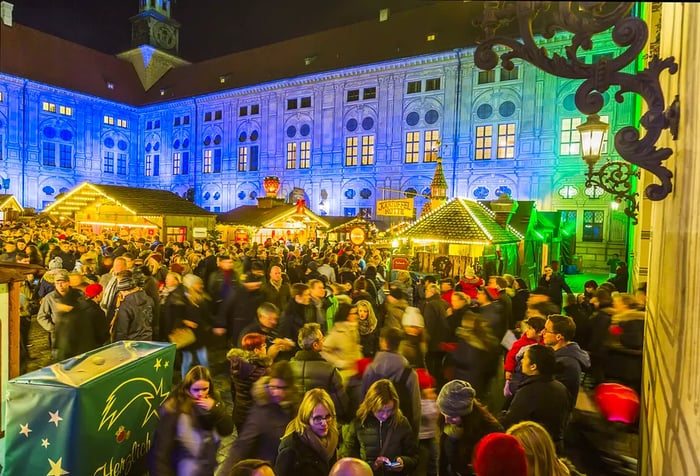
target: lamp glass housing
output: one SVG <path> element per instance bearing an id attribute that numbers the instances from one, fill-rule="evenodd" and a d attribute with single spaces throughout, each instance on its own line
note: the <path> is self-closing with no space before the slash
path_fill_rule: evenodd
<path id="1" fill-rule="evenodd" d="M 600 159 L 603 142 L 609 127 L 607 123 L 600 121 L 600 115 L 593 114 L 588 116 L 585 122 L 577 126 L 580 136 L 581 150 L 583 158 L 590 165 L 594 165 Z"/>

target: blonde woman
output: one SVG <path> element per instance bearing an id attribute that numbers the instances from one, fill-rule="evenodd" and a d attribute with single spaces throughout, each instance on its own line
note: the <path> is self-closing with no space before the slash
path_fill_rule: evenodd
<path id="1" fill-rule="evenodd" d="M 545 428 L 536 422 L 529 421 L 525 421 L 512 426 L 506 432 L 520 441 L 525 450 L 528 465 L 528 476 L 574 476 L 581 475 L 568 460 L 558 459 L 556 453 L 553 441 Z"/>
<path id="2" fill-rule="evenodd" d="M 357 322 L 360 338 L 360 343 L 362 347 L 363 356 L 373 358 L 376 353 L 379 349 L 378 326 L 378 322 L 372 304 L 366 300 L 360 300 L 355 303 L 358 314 L 358 318 Z"/>
<path id="3" fill-rule="evenodd" d="M 282 438 L 275 463 L 275 475 L 280 476 L 327 476 L 336 460 L 336 454 L 339 436 L 335 418 L 335 410 L 333 402 L 329 394 L 324 389 L 314 388 L 306 393 L 300 405 L 296 416 L 288 425 Z"/>
<path id="4" fill-rule="evenodd" d="M 375 475 L 392 474 L 410 474 L 415 468 L 418 462 L 419 451 L 417 437 L 413 431 L 409 422 L 400 410 L 398 394 L 392 382 L 387 379 L 381 379 L 372 384 L 359 408 L 348 432 L 343 434 L 347 437 L 343 443 L 342 456 L 358 458 L 368 463 L 372 468 Z"/>

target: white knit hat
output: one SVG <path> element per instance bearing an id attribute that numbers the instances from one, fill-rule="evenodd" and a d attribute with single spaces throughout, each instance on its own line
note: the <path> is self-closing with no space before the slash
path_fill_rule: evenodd
<path id="1" fill-rule="evenodd" d="M 410 306 L 406 308 L 404 313 L 402 317 L 402 326 L 408 326 L 421 327 L 421 328 L 425 326 L 423 317 L 420 312 L 418 308 Z"/>

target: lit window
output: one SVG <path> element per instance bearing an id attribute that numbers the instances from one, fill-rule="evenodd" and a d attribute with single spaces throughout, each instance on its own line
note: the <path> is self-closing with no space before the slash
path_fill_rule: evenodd
<path id="1" fill-rule="evenodd" d="M 422 89 L 421 88 L 421 81 L 409 81 L 407 84 L 406 94 L 420 93 Z"/>
<path id="2" fill-rule="evenodd" d="M 578 189 L 575 187 L 571 185 L 567 185 L 560 188 L 558 192 L 561 197 L 565 199 L 571 199 L 578 195 Z"/>
<path id="3" fill-rule="evenodd" d="M 359 89 L 355 89 L 353 90 L 348 90 L 346 96 L 346 102 L 353 102 L 358 101 L 360 97 L 360 93 Z"/>
<path id="4" fill-rule="evenodd" d="M 492 144 L 493 126 L 489 125 L 485 126 L 477 126 L 475 137 L 475 160 L 487 160 L 492 158 Z"/>
<path id="5" fill-rule="evenodd" d="M 364 165 L 374 165 L 374 150 L 375 136 L 373 135 L 362 136 L 362 141 L 361 164 Z"/>
<path id="6" fill-rule="evenodd" d="M 562 123 L 560 139 L 560 155 L 580 155 L 580 136 L 577 128 L 581 123 L 581 117 L 575 117 L 573 118 L 566 118 L 562 120 Z"/>
<path id="7" fill-rule="evenodd" d="M 203 173 L 212 173 L 212 168 L 213 150 L 211 149 L 206 149 L 204 150 L 203 159 Z"/>
<path id="8" fill-rule="evenodd" d="M 103 123 L 109 125 L 114 125 L 115 121 L 114 117 L 113 116 L 105 115 L 103 118 Z"/>
<path id="9" fill-rule="evenodd" d="M 439 153 L 439 130 L 426 130 L 424 133 L 424 149 L 423 162 L 435 162 Z"/>
<path id="10" fill-rule="evenodd" d="M 117 126 L 123 128 L 127 128 L 127 120 L 123 119 L 117 119 Z"/>
<path id="11" fill-rule="evenodd" d="M 584 193 L 587 196 L 592 199 L 597 199 L 604 195 L 605 192 L 603 188 L 594 185 L 594 186 L 589 187 L 585 188 Z"/>
<path id="12" fill-rule="evenodd" d="M 145 176 L 159 176 L 159 154 L 146 154 L 145 171 Z"/>
<path id="13" fill-rule="evenodd" d="M 288 142 L 287 145 L 287 152 L 286 169 L 296 169 L 297 145 L 295 142 Z"/>
<path id="14" fill-rule="evenodd" d="M 104 173 L 114 174 L 114 152 L 107 152 L 105 153 L 104 162 L 104 169 L 103 167 Z"/>
<path id="15" fill-rule="evenodd" d="M 240 172 L 244 172 L 247 170 L 248 160 L 248 148 L 246 147 L 239 147 L 238 150 L 238 171 Z"/>
<path id="16" fill-rule="evenodd" d="M 370 88 L 364 88 L 363 91 L 363 100 L 375 99 L 376 97 L 376 87 L 372 87 Z"/>
<path id="17" fill-rule="evenodd" d="M 181 172 L 181 154 L 182 153 L 178 152 L 173 154 L 173 169 L 172 174 L 175 175 L 179 175 Z"/>
<path id="18" fill-rule="evenodd" d="M 345 156 L 345 166 L 356 166 L 358 161 L 358 137 L 346 137 Z"/>
<path id="19" fill-rule="evenodd" d="M 311 141 L 301 141 L 300 145 L 300 149 L 299 168 L 302 169 L 306 169 L 310 168 L 310 159 Z"/>
<path id="20" fill-rule="evenodd" d="M 56 104 L 55 104 L 48 102 L 43 102 L 42 105 L 42 110 L 46 112 L 50 112 L 55 113 L 56 111 Z"/>
<path id="21" fill-rule="evenodd" d="M 418 163 L 420 148 L 420 132 L 416 131 L 409 131 L 406 135 L 405 163 Z"/>
<path id="22" fill-rule="evenodd" d="M 61 105 L 60 107 L 59 105 L 59 114 L 67 116 L 72 116 L 73 114 L 73 112 L 72 107 L 65 106 Z"/>
<path id="23" fill-rule="evenodd" d="M 436 35 L 434 34 L 430 34 L 426 36 L 427 41 L 435 41 L 436 39 Z"/>
<path id="24" fill-rule="evenodd" d="M 485 84 L 495 82 L 495 70 L 488 70 L 486 71 L 479 71 L 478 76 L 478 81 L 477 79 L 478 84 Z"/>
<path id="25" fill-rule="evenodd" d="M 514 158 L 515 142 L 515 123 L 498 124 L 498 142 L 497 159 L 510 159 Z"/>
<path id="26" fill-rule="evenodd" d="M 440 90 L 441 88 L 441 78 L 432 78 L 434 79 L 430 79 L 426 80 L 426 84 L 425 89 L 427 91 L 431 91 Z"/>
<path id="27" fill-rule="evenodd" d="M 0 102 L 3 102 L 4 97 L 2 92 L 0 92 Z"/>

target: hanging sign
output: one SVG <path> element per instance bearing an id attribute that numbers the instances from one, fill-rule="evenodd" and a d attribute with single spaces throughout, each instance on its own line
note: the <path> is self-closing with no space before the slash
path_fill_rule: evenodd
<path id="1" fill-rule="evenodd" d="M 365 230 L 361 227 L 353 227 L 350 231 L 349 236 L 350 234 L 350 240 L 352 244 L 357 245 L 362 245 L 366 238 L 366 234 Z"/>
<path id="2" fill-rule="evenodd" d="M 404 199 L 399 199 L 377 200 L 376 204 L 377 208 L 376 215 L 381 216 L 388 216 L 412 218 L 414 214 L 414 198 L 406 198 Z"/>

